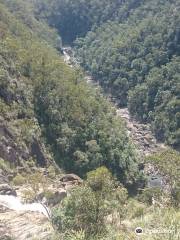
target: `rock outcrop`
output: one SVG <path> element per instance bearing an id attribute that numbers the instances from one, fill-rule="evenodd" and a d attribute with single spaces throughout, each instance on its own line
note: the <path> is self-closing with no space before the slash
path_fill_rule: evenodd
<path id="1" fill-rule="evenodd" d="M 166 175 L 165 175 L 154 165 L 150 163 L 146 163 L 144 167 L 144 172 L 147 177 L 147 187 L 152 188 L 156 187 L 161 188 L 164 192 L 169 193 L 171 193 L 172 189 L 170 178 Z"/>
<path id="2" fill-rule="evenodd" d="M 62 186 L 64 186 L 66 188 L 76 185 L 78 185 L 82 184 L 83 180 L 78 176 L 74 174 L 68 174 L 64 175 L 63 177 L 61 177 L 60 181 L 62 182 Z"/>
<path id="3" fill-rule="evenodd" d="M 0 184 L 0 195 L 8 195 L 17 196 L 17 193 L 16 192 L 10 185 L 6 184 Z"/>
<path id="4" fill-rule="evenodd" d="M 67 191 L 62 189 L 61 190 L 55 191 L 46 201 L 49 207 L 50 206 L 54 206 L 62 201 L 67 195 Z"/>
<path id="5" fill-rule="evenodd" d="M 66 197 L 67 197 L 67 191 L 64 189 L 59 189 L 59 190 L 51 188 L 50 190 L 49 188 L 49 194 L 43 192 L 39 193 L 37 197 L 35 198 L 39 200 L 38 201 L 42 202 L 48 206 L 51 206 L 52 207 L 58 204 Z"/>
<path id="6" fill-rule="evenodd" d="M 0 170 L 0 185 L 3 184 L 7 183 L 6 184 L 8 183 L 8 177 L 7 176 L 1 168 Z"/>
<path id="7" fill-rule="evenodd" d="M 45 148 L 41 142 L 36 138 L 35 137 L 30 145 L 28 145 L 23 142 L 19 145 L 16 134 L 11 130 L 7 123 L 1 119 L 0 120 L 0 158 L 1 158 L 7 161 L 10 165 L 14 166 L 18 166 L 22 167 L 25 166 L 27 161 L 31 158 L 35 158 L 38 165 L 43 167 L 47 166 L 50 160 L 48 158 L 45 151 Z"/>
<path id="8" fill-rule="evenodd" d="M 51 224 L 47 218 L 44 215 L 36 213 L 30 212 L 17 212 L 9 210 L 4 210 L 0 205 L 0 239 L 4 240 L 8 239 L 9 240 L 13 239 L 14 240 L 32 240 L 36 239 L 40 240 L 49 239 L 53 232 L 53 228 Z"/>

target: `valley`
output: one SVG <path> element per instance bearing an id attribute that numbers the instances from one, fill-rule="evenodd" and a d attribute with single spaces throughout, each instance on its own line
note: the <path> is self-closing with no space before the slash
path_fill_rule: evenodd
<path id="1" fill-rule="evenodd" d="M 179 151 L 180 103 L 179 99 L 180 61 L 180 17 L 179 13 L 180 7 L 178 0 L 74 0 L 0 0 L 0 240 L 138 240 L 179 240 L 180 218 L 180 181 L 179 177 L 180 155 Z"/>
<path id="2" fill-rule="evenodd" d="M 120 108 L 116 99 L 106 93 L 103 93 L 103 92 L 102 88 L 101 91 L 107 100 L 111 103 L 113 108 L 115 109 L 117 116 L 118 116 L 124 120 L 127 129 L 128 135 L 132 140 L 136 148 L 138 153 L 142 158 L 150 154 L 157 153 L 160 151 L 166 150 L 169 147 L 165 145 L 165 144 L 158 141 L 152 132 L 150 124 L 143 124 L 137 121 L 131 116 L 129 111 L 128 108 Z M 78 68 L 80 67 L 79 62 L 75 57 L 75 53 L 71 47 L 64 47 L 63 49 L 64 59 L 65 63 L 72 67 Z M 88 84 L 96 89 L 101 87 L 98 82 L 98 81 L 93 79 L 93 77 L 89 75 L 85 72 L 85 79 Z"/>

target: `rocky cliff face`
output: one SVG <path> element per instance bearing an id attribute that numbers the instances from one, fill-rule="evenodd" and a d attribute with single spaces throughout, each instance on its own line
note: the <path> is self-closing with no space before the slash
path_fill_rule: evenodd
<path id="1" fill-rule="evenodd" d="M 51 156 L 46 147 L 43 141 L 41 130 L 33 110 L 33 95 L 31 83 L 18 72 L 10 58 L 6 55 L 0 54 L 0 197 L 2 196 L 17 197 L 17 199 L 21 199 L 24 195 L 23 190 L 29 191 L 28 177 L 35 174 L 43 167 L 45 172 L 53 161 Z M 20 240 L 33 239 L 38 236 L 38 239 L 48 239 L 49 235 L 54 231 L 48 218 L 42 214 L 38 212 L 21 211 L 11 210 L 7 207 L 3 207 L 7 204 L 0 199 L 0 239 L 16 239 Z M 38 185 L 38 183 L 32 183 L 34 184 Z"/>
<path id="2" fill-rule="evenodd" d="M 33 142 L 29 144 L 25 144 L 24 142 L 19 143 L 16 134 L 11 130 L 9 126 L 9 122 L 6 122 L 0 119 L 0 158 L 4 159 L 5 161 L 9 162 L 10 165 L 15 166 L 25 166 L 26 162 L 32 157 L 36 159 L 36 163 L 41 166 L 47 166 L 49 160 L 45 152 L 45 149 L 42 143 L 37 138 L 33 138 Z"/>
<path id="3" fill-rule="evenodd" d="M 0 82 L 0 159 L 2 159 L 11 167 L 27 167 L 28 161 L 33 160 L 35 165 L 44 166 L 44 167 L 48 165 L 49 159 L 48 155 L 43 144 L 41 137 L 41 130 L 35 116 L 33 109 L 33 89 L 30 80 L 23 77 L 20 73 L 15 67 L 13 61 L 5 55 L 0 56 L 0 71 L 1 75 Z"/>
<path id="4" fill-rule="evenodd" d="M 11 196 L 16 196 L 17 194 L 16 190 L 17 186 L 13 186 L 13 179 L 14 179 L 21 174 L 28 177 L 28 175 L 32 173 L 37 171 L 39 166 L 46 168 L 49 166 L 50 160 L 44 145 L 40 140 L 38 135 L 33 137 L 32 142 L 28 142 L 24 140 L 19 141 L 19 128 L 12 127 L 12 121 L 19 121 L 14 119 L 9 121 L 1 118 L 0 121 L 0 195 Z M 38 239 L 47 239 L 52 234 L 53 230 L 50 222 L 46 216 L 37 212 L 17 211 L 13 210 L 3 207 L 2 202 L 0 202 L 0 239 L 17 239 L 19 240 L 34 239 L 35 236 L 38 236 Z M 19 186 L 20 189 L 23 186 Z"/>

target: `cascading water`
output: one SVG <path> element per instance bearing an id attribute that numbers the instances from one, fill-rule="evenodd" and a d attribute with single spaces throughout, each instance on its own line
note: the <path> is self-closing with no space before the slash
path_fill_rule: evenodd
<path id="1" fill-rule="evenodd" d="M 19 198 L 14 196 L 4 195 L 0 195 L 0 205 L 1 205 L 11 210 L 13 210 L 19 212 L 24 212 L 29 211 L 34 212 L 38 212 L 44 215 L 48 218 L 50 218 L 50 212 L 48 208 L 42 204 L 41 203 L 23 204 Z"/>

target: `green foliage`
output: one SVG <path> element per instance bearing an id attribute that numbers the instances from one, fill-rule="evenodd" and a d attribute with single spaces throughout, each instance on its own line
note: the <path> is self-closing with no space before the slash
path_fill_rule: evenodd
<path id="1" fill-rule="evenodd" d="M 175 207 L 179 207 L 180 205 L 180 183 L 179 185 L 177 184 L 178 185 L 174 186 L 172 191 L 173 203 Z"/>
<path id="2" fill-rule="evenodd" d="M 40 38 L 39 39 L 43 40 L 47 42 L 55 47 L 60 48 L 62 44 L 61 39 L 61 38 L 56 32 L 54 29 L 49 27 L 45 22 L 39 21 L 34 17 L 34 12 L 33 14 L 34 6 L 31 0 L 29 0 L 25 2 L 22 0 L 1 0 L 1 3 L 5 5 L 9 10 L 9 11 L 13 13 L 14 16 L 18 19 L 25 25 L 36 35 Z"/>
<path id="3" fill-rule="evenodd" d="M 146 162 L 152 164 L 158 168 L 163 176 L 166 176 L 169 181 L 169 183 L 171 187 L 171 191 L 172 199 L 173 203 L 177 206 L 179 205 L 180 185 L 179 172 L 180 159 L 180 155 L 179 152 L 169 149 L 171 150 L 169 150 L 155 154 L 152 155 L 146 158 Z"/>
<path id="4" fill-rule="evenodd" d="M 85 240 L 86 238 L 85 237 L 85 233 L 83 231 L 79 231 L 77 232 L 73 231 L 69 233 L 65 236 L 65 239 L 68 240 Z"/>
<path id="5" fill-rule="evenodd" d="M 137 159 L 132 146 L 128 139 L 123 123 L 117 119 L 111 105 L 107 103 L 100 93 L 87 86 L 84 80 L 81 72 L 72 69 L 65 64 L 59 54 L 53 47 L 54 43 L 49 44 L 49 38 L 46 42 L 38 30 L 43 23 L 34 18 L 32 2 L 24 3 L 20 0 L 2 1 L 0 7 L 1 18 L 0 20 L 4 30 L 4 34 L 0 46 L 0 51 L 2 58 L 0 75 L 2 76 L 0 83 L 2 87 L 0 91 L 0 95 L 4 102 L 13 109 L 11 119 L 13 120 L 11 124 L 18 137 L 18 142 L 30 146 L 34 138 L 39 138 L 43 136 L 44 140 L 50 147 L 58 164 L 67 171 L 72 171 L 84 177 L 87 172 L 103 165 L 109 168 L 124 184 L 131 184 L 136 180 L 138 172 Z M 49 28 L 44 24 L 44 28 L 49 32 Z"/>
<path id="6" fill-rule="evenodd" d="M 171 181 L 172 185 L 173 183 L 175 184 L 179 182 L 179 172 L 180 156 L 179 152 L 169 149 L 171 150 L 168 150 L 146 157 L 146 160 L 144 160 L 148 163 L 151 163 L 157 167 L 164 175 L 169 177 Z"/>
<path id="7" fill-rule="evenodd" d="M 11 171 L 9 163 L 4 160 L 5 159 L 0 158 L 0 169 L 7 173 Z"/>
<path id="8" fill-rule="evenodd" d="M 152 205 L 153 198 L 157 200 L 159 202 L 161 202 L 161 198 L 163 194 L 163 193 L 162 189 L 161 189 L 157 187 L 158 188 L 151 188 L 143 189 L 143 193 L 140 194 L 138 199 L 142 202 Z"/>
<path id="9" fill-rule="evenodd" d="M 14 185 L 16 186 L 20 186 L 26 183 L 26 178 L 21 175 L 22 174 L 18 174 L 12 179 L 14 180 L 12 180 Z"/>
<path id="10" fill-rule="evenodd" d="M 91 234 L 95 231 L 97 231 L 93 228 L 95 227 L 96 216 L 95 211 L 96 213 L 96 203 L 95 198 L 92 191 L 89 187 L 83 186 L 85 187 L 80 187 L 72 192 L 70 197 L 64 201 L 62 209 L 60 208 L 55 214 L 53 218 L 53 221 L 55 225 L 57 225 L 59 230 L 62 231 L 66 231 L 67 229 L 82 230 L 80 229 L 86 230 L 87 234 Z"/>
<path id="11" fill-rule="evenodd" d="M 72 191 L 70 196 L 65 199 L 61 207 L 57 209 L 54 213 L 53 218 L 53 222 L 58 228 L 60 232 L 66 232 L 69 230 L 80 231 L 82 230 L 85 234 L 87 240 L 92 236 L 96 236 L 100 234 L 104 234 L 106 231 L 106 226 L 105 222 L 107 216 L 111 214 L 115 208 L 113 204 L 112 205 L 113 200 L 117 200 L 117 205 L 121 205 L 121 208 L 126 201 L 127 197 L 127 193 L 124 188 L 121 187 L 121 195 L 119 194 L 120 190 L 120 186 L 118 189 L 116 186 L 115 181 L 112 177 L 111 173 L 104 167 L 101 167 L 94 171 L 90 172 L 87 176 L 87 180 L 84 185 L 76 188 Z"/>
<path id="12" fill-rule="evenodd" d="M 169 240 L 178 240 L 179 216 L 180 218 L 179 212 L 173 208 L 165 205 L 161 206 L 145 204 L 134 199 L 127 199 L 127 195 L 126 190 L 120 187 L 118 191 L 116 180 L 112 179 L 112 175 L 108 172 L 106 168 L 102 167 L 89 173 L 86 181 L 83 186 L 75 188 L 72 193 L 54 213 L 54 222 L 59 228 L 59 239 L 69 239 L 69 235 L 73 239 L 103 240 L 112 239 L 112 240 L 137 239 L 137 235 L 135 233 L 135 229 L 139 226 L 143 228 L 144 234 L 140 236 L 144 240 L 154 240 L 152 239 L 160 240 L 164 239 Z M 114 211 L 116 214 L 119 206 L 119 208 L 124 209 L 124 215 L 119 218 L 113 215 Z M 156 192 L 154 188 L 150 195 L 159 196 L 158 191 Z M 96 217 L 98 212 L 101 220 L 99 223 Z M 120 189 L 121 194 L 119 198 L 116 197 Z M 113 205 L 116 199 L 118 205 Z M 148 189 L 146 196 L 149 196 Z M 101 216 L 105 216 L 102 219 Z M 109 225 L 108 222 L 110 218 Z"/>
<path id="13" fill-rule="evenodd" d="M 107 196 L 109 191 L 111 190 L 111 192 L 114 185 L 113 178 L 111 174 L 108 170 L 108 169 L 104 167 L 101 167 L 97 169 L 88 173 L 87 176 L 87 183 L 93 191 L 99 195 L 99 192 L 103 198 Z"/>
<path id="14" fill-rule="evenodd" d="M 103 98 L 98 91 L 96 92 L 81 81 L 77 84 L 78 74 L 64 67 L 64 71 L 66 71 L 66 75 L 62 74 L 62 63 L 58 60 L 56 55 L 52 55 L 43 60 L 43 65 L 39 66 L 42 73 L 37 75 L 35 89 L 35 108 L 38 119 L 43 129 L 48 142 L 52 147 L 57 163 L 69 171 L 74 171 L 83 177 L 87 172 L 100 166 L 104 165 L 111 169 L 124 183 L 131 183 L 135 180 L 137 171 L 136 157 L 129 141 L 123 125 L 116 117 L 111 107 Z M 36 67 L 38 66 L 36 62 Z"/>
<path id="15" fill-rule="evenodd" d="M 48 176 L 53 179 L 55 178 L 56 174 L 56 170 L 54 166 L 52 165 L 50 165 L 47 170 L 48 172 Z"/>
<path id="16" fill-rule="evenodd" d="M 77 56 L 85 69 L 91 72 L 92 76 L 99 81 L 106 91 L 110 92 L 117 100 L 120 106 L 128 106 L 131 113 L 140 121 L 152 123 L 152 128 L 158 140 L 165 141 L 173 147 L 178 148 L 180 144 L 179 139 L 179 116 L 180 106 L 179 97 L 180 91 L 179 86 L 180 67 L 179 53 L 180 47 L 179 26 L 180 22 L 178 1 L 165 0 L 163 4 L 161 0 L 155 1 L 141 0 L 137 1 L 133 0 L 117 0 L 113 1 L 107 0 L 100 1 L 94 0 L 77 0 L 74 2 L 70 0 L 47 0 L 45 1 L 39 0 L 35 2 L 37 16 L 47 21 L 50 25 L 55 26 L 61 34 L 65 42 L 71 43 L 75 40 L 75 45 L 77 52 Z"/>
<path id="17" fill-rule="evenodd" d="M 54 27 L 55 26 L 59 31 L 65 42 L 71 42 L 76 39 L 76 37 L 84 36 L 92 27 L 98 26 L 103 23 L 110 20 L 115 19 L 122 19 L 126 12 L 130 11 L 132 7 L 139 4 L 135 0 L 127 1 L 117 0 L 113 1 L 109 0 L 100 0 L 102 1 L 92 0 L 87 1 L 85 0 L 75 0 L 77 1 L 63 0 L 60 1 L 56 0 L 35 0 L 35 11 L 37 16 L 47 20 L 50 25 Z M 124 1 L 126 3 L 123 5 Z"/>
<path id="18" fill-rule="evenodd" d="M 105 0 L 101 1 L 93 0 L 88 1 L 82 0 L 73 1 L 67 0 L 31 0 L 27 1 L 19 0 L 0 0 L 0 105 L 1 121 L 10 127 L 19 148 L 30 150 L 31 144 L 34 138 L 38 138 L 50 148 L 58 164 L 66 170 L 75 172 L 83 176 L 88 172 L 97 168 L 97 170 L 89 173 L 84 185 L 78 187 L 65 199 L 59 209 L 55 210 L 53 220 L 60 232 L 56 238 L 65 240 L 74 239 L 108 240 L 136 239 L 134 230 L 137 226 L 141 226 L 145 229 L 172 229 L 172 232 L 162 236 L 143 235 L 142 239 L 148 240 L 159 239 L 178 240 L 179 216 L 178 210 L 163 205 L 163 209 L 134 201 L 128 200 L 127 190 L 117 184 L 108 170 L 104 166 L 111 170 L 118 180 L 127 185 L 133 184 L 138 179 L 138 169 L 137 158 L 133 148 L 127 136 L 124 125 L 116 116 L 110 105 L 105 101 L 100 92 L 94 90 L 85 83 L 82 73 L 65 65 L 61 57 L 54 47 L 61 48 L 61 40 L 55 31 L 48 27 L 41 18 L 46 20 L 62 34 L 65 42 L 70 42 L 88 33 L 84 39 L 80 38 L 75 43 L 78 55 L 84 67 L 91 72 L 94 78 L 100 80 L 100 84 L 117 98 L 122 106 L 128 105 L 130 112 L 142 121 L 150 121 L 158 139 L 167 141 L 167 143 L 178 148 L 179 144 L 179 16 L 179 8 L 177 0 L 154 1 L 140 0 Z M 170 177 L 174 204 L 178 208 L 179 200 L 179 178 L 178 174 L 179 154 L 173 150 L 148 157 L 148 161 L 154 164 L 166 175 Z M 18 174 L 13 181 L 16 185 L 28 183 L 32 186 L 24 194 L 30 200 L 35 199 L 40 189 L 43 189 L 47 198 L 51 198 L 52 192 L 45 190 L 46 180 L 40 173 L 28 177 Z M 150 201 L 154 195 L 161 198 L 161 194 L 145 191 L 144 202 Z M 8 170 L 5 162 L 0 160 L 0 169 Z M 56 173 L 52 167 L 49 167 L 49 176 L 54 177 Z M 35 161 L 27 161 L 28 167 L 33 167 Z"/>
<path id="19" fill-rule="evenodd" d="M 121 107 L 128 105 L 130 111 L 139 121 L 150 122 L 158 140 L 165 141 L 169 144 L 177 148 L 179 147 L 179 113 L 180 109 L 179 96 L 180 92 L 179 85 L 179 68 L 180 64 L 179 53 L 180 46 L 179 39 L 179 30 L 177 30 L 180 23 L 178 1 L 173 1 L 166 0 L 163 5 L 161 0 L 151 1 L 145 1 L 138 1 L 137 5 L 131 4 L 134 1 L 127 1 L 123 2 L 119 9 L 126 9 L 127 4 L 131 5 L 131 15 L 126 14 L 121 18 L 117 17 L 116 21 L 110 17 L 108 22 L 104 21 L 99 27 L 93 28 L 86 34 L 85 38 L 81 38 L 76 40 L 77 55 L 85 69 L 91 72 L 94 78 L 99 81 L 102 86 L 116 98 Z"/>
<path id="20" fill-rule="evenodd" d="M 39 193 L 43 191 L 44 195 L 48 197 L 46 198 L 50 198 L 52 195 L 51 191 L 48 191 L 47 188 L 47 181 L 44 175 L 40 172 L 36 171 L 35 173 L 27 175 L 24 183 L 25 183 L 30 186 L 28 187 L 23 192 L 23 196 L 26 201 L 32 201 L 37 200 L 37 197 Z"/>
<path id="21" fill-rule="evenodd" d="M 132 219 L 141 217 L 146 214 L 146 212 L 147 206 L 141 202 L 138 201 L 134 199 L 129 199 L 127 206 L 126 217 L 128 216 L 129 219 Z"/>
<path id="22" fill-rule="evenodd" d="M 144 233 L 142 236 L 142 240 L 170 240 L 178 240 L 179 238 L 179 223 L 180 217 L 179 212 L 172 208 L 159 208 L 155 207 L 153 210 L 153 208 L 149 209 L 149 212 L 141 218 L 137 219 L 132 223 L 131 227 L 134 229 L 138 226 L 140 226 L 144 229 Z M 134 239 L 137 239 L 136 236 L 134 236 Z"/>

